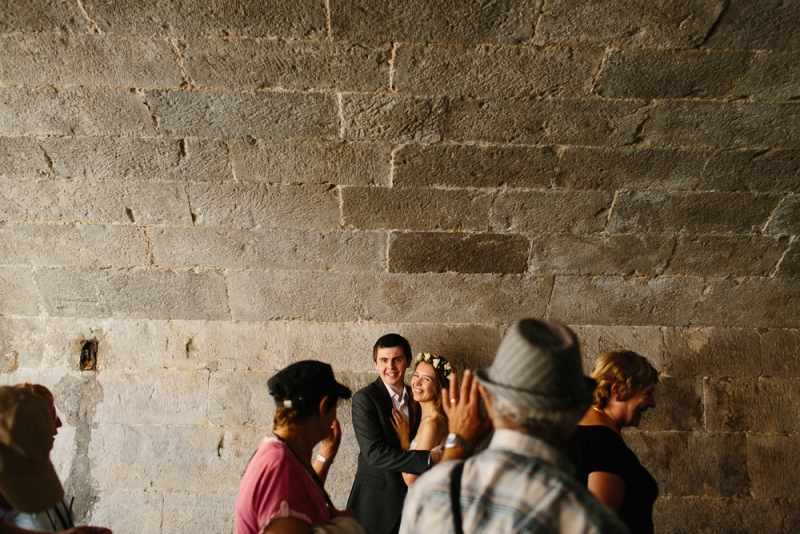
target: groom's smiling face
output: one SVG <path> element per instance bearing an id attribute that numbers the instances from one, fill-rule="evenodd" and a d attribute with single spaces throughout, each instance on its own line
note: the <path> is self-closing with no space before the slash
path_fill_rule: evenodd
<path id="1" fill-rule="evenodd" d="M 376 358 L 373 364 L 385 384 L 393 389 L 402 387 L 404 383 L 405 373 L 409 364 L 401 347 L 388 347 L 378 349 Z"/>

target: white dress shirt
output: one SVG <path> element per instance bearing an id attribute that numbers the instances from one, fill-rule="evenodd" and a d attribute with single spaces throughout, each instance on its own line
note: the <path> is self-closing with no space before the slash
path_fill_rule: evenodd
<path id="1" fill-rule="evenodd" d="M 393 407 L 401 413 L 407 424 L 409 424 L 409 408 L 408 395 L 404 385 L 402 395 L 395 392 L 391 387 L 384 383 L 384 385 L 387 389 L 392 400 Z"/>

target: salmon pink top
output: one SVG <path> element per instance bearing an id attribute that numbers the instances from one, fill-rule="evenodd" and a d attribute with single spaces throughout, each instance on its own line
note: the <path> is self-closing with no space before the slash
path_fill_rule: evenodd
<path id="1" fill-rule="evenodd" d="M 241 482 L 236 504 L 235 534 L 260 534 L 277 518 L 295 517 L 311 525 L 326 523 L 330 520 L 330 514 L 323 492 L 300 462 L 284 443 L 271 436 L 267 436 L 262 441 L 246 469 Z"/>

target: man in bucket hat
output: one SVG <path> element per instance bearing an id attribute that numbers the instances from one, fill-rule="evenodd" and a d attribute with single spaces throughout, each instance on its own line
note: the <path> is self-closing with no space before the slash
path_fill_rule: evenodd
<path id="1" fill-rule="evenodd" d="M 43 400 L 25 388 L 0 386 L 0 508 L 12 508 L 27 513 L 39 512 L 54 506 L 63 496 L 64 492 L 49 456 L 54 441 L 52 416 Z M 99 527 L 76 527 L 62 533 L 67 534 L 111 534 L 110 530 Z M 0 534 L 18 534 L 32 532 L 7 523 L 0 518 Z"/>
<path id="2" fill-rule="evenodd" d="M 562 450 L 591 401 L 595 383 L 583 374 L 578 342 L 573 332 L 564 325 L 545 320 L 523 319 L 512 326 L 502 341 L 492 366 L 477 372 L 477 382 L 469 371 L 464 372 L 460 391 L 453 376 L 444 402 L 451 432 L 446 441 L 444 461 L 417 480 L 410 490 L 403 511 L 400 534 L 436 532 L 475 533 L 557 532 L 566 533 L 628 533 L 626 526 L 572 477 L 572 465 Z M 468 459 L 485 431 L 485 418 L 480 417 L 480 395 L 495 431 L 488 449 Z"/>

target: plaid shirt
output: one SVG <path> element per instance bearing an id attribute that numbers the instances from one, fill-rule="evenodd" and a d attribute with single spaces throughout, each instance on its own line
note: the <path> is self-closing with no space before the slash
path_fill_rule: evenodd
<path id="1" fill-rule="evenodd" d="M 464 534 L 483 533 L 491 534 L 528 532 L 565 533 L 612 533 L 627 534 L 628 530 L 622 522 L 572 477 L 573 468 L 568 458 L 561 452 L 541 439 L 508 429 L 499 429 L 495 433 L 488 449 L 467 460 L 463 473 L 460 499 Z M 419 478 L 411 488 L 404 504 L 400 534 L 449 534 L 454 532 L 449 485 L 451 472 L 456 462 L 449 462 L 437 466 Z"/>

